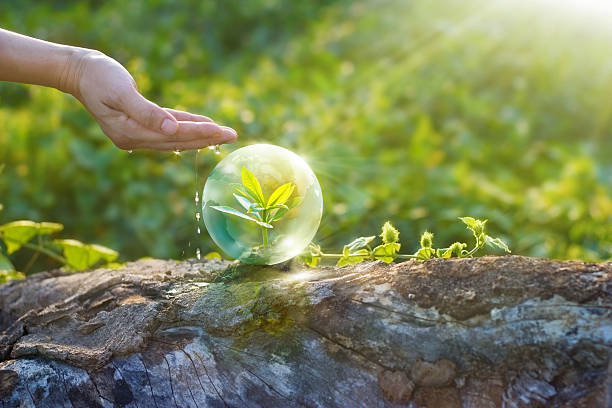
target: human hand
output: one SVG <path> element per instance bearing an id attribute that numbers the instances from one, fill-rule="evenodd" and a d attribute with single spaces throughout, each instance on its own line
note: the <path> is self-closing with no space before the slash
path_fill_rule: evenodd
<path id="1" fill-rule="evenodd" d="M 115 60 L 97 51 L 88 50 L 84 52 L 75 54 L 63 78 L 63 86 L 81 102 L 99 124 L 102 130 L 118 148 L 127 150 L 138 149 L 173 150 L 197 149 L 212 145 L 235 142 L 237 135 L 236 131 L 228 127 L 217 125 L 209 117 L 161 107 L 143 97 L 138 91 L 135 81 L 126 69 Z"/>

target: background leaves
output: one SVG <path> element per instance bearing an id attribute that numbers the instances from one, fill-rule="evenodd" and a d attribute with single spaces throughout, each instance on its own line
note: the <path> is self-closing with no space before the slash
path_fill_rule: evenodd
<path id="1" fill-rule="evenodd" d="M 319 178 L 324 194 L 324 216 L 316 241 L 325 248 L 340 248 L 353 237 L 376 231 L 387 218 L 401 231 L 402 252 L 413 253 L 419 249 L 417 237 L 424 230 L 435 231 L 438 244 L 465 240 L 465 229 L 455 218 L 464 214 L 490 219 L 491 234 L 503 238 L 515 253 L 558 258 L 609 259 L 612 252 L 612 104 L 612 64 L 609 16 L 578 13 L 544 1 L 449 1 L 408 2 L 399 0 L 286 2 L 274 0 L 184 1 L 57 1 L 11 0 L 0 3 L 0 26 L 53 41 L 95 48 L 115 57 L 133 73 L 142 92 L 159 104 L 201 112 L 238 129 L 240 140 L 236 146 L 222 148 L 223 153 L 259 140 L 282 145 L 304 156 Z M 172 154 L 137 152 L 131 155 L 115 149 L 75 99 L 49 89 L 0 82 L 0 163 L 6 166 L 0 178 L 1 223 L 22 219 L 59 221 L 66 226 L 66 235 L 118 249 L 124 260 L 142 257 L 193 257 L 199 245 L 204 253 L 217 249 L 207 237 L 195 234 L 193 198 L 219 157 L 203 151 L 199 156 L 197 178 L 194 169 L 194 153 Z M 25 264 L 20 251 L 14 254 L 15 264 Z"/>

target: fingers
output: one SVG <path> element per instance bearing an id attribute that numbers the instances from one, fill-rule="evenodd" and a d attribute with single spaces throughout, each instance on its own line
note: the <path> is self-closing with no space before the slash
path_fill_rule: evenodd
<path id="1" fill-rule="evenodd" d="M 168 112 L 174 116 L 177 121 L 182 121 L 203 122 L 213 122 L 213 120 L 206 116 L 191 113 L 173 109 L 167 108 L 163 109 Z"/>
<path id="2" fill-rule="evenodd" d="M 197 149 L 217 144 L 233 143 L 237 138 L 237 134 L 233 129 L 210 122 L 196 122 L 182 121 L 178 122 L 178 130 L 173 136 L 167 136 L 143 127 L 133 119 L 122 116 L 112 121 L 107 126 L 103 126 L 104 131 L 118 147 L 125 150 L 134 149 L 179 150 Z"/>
<path id="3" fill-rule="evenodd" d="M 207 146 L 229 143 L 232 143 L 232 141 L 223 141 L 208 143 L 204 141 L 198 140 L 194 140 L 192 141 L 187 141 L 179 143 L 164 142 L 154 143 L 142 148 L 164 151 L 181 151 L 206 148 Z"/>
<path id="4" fill-rule="evenodd" d="M 217 125 L 208 117 L 178 110 L 160 107 L 144 98 L 134 87 L 120 95 L 117 108 L 113 108 L 112 120 L 107 122 L 105 127 L 109 129 L 113 136 L 105 131 L 117 146 L 125 150 L 134 149 L 179 150 L 196 149 L 215 144 L 232 143 L 237 139 L 237 132 L 229 127 Z"/>
<path id="5" fill-rule="evenodd" d="M 146 99 L 134 88 L 130 88 L 120 95 L 120 100 L 121 108 L 125 114 L 146 128 L 153 131 L 160 132 L 166 135 L 170 136 L 176 133 L 178 126 L 177 120 L 172 114 Z"/>
<path id="6" fill-rule="evenodd" d="M 211 141 L 227 140 L 229 142 L 233 142 L 237 137 L 236 131 L 228 127 L 218 125 L 213 122 L 201 122 L 179 121 L 177 130 L 173 135 L 169 136 L 145 128 L 131 118 L 126 118 L 122 125 L 119 120 L 119 126 L 123 128 L 121 132 L 129 135 L 131 139 L 143 142 L 180 142 L 196 140 Z"/>
<path id="7" fill-rule="evenodd" d="M 178 121 L 179 125 L 177 135 L 189 137 L 192 139 L 205 138 L 209 137 L 220 131 L 223 135 L 223 138 L 233 141 L 235 141 L 237 137 L 236 131 L 226 126 L 221 126 L 211 122 L 202 122 L 182 121 Z"/>

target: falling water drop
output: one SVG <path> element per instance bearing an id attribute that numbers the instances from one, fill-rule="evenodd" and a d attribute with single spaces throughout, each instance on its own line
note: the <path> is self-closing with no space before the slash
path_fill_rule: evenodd
<path id="1" fill-rule="evenodd" d="M 215 145 L 215 154 L 219 155 L 220 153 L 220 145 Z"/>
<path id="2" fill-rule="evenodd" d="M 216 150 L 216 145 L 212 145 L 208 146 L 208 149 L 211 150 Z"/>
<path id="3" fill-rule="evenodd" d="M 196 251 L 196 256 L 199 261 L 201 258 L 201 253 L 199 247 Z"/>
<path id="4" fill-rule="evenodd" d="M 199 223 L 200 219 L 200 212 L 196 212 L 196 219 Z"/>
<path id="5" fill-rule="evenodd" d="M 197 233 L 200 234 L 201 234 L 201 230 L 199 226 L 197 228 Z"/>
<path id="6" fill-rule="evenodd" d="M 181 154 L 180 150 L 174 150 L 173 153 L 178 156 Z"/>
<path id="7" fill-rule="evenodd" d="M 128 150 L 128 153 L 131 154 L 133 153 L 133 150 Z"/>
<path id="8" fill-rule="evenodd" d="M 196 209 L 199 202 L 199 193 L 200 192 L 196 191 L 195 195 L 195 199 Z"/>

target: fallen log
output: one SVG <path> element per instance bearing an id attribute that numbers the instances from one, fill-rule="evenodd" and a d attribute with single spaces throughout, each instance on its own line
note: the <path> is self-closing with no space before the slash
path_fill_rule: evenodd
<path id="1" fill-rule="evenodd" d="M 612 407 L 612 264 L 559 261 L 512 256 L 387 264 L 373 261 L 343 268 L 327 267 L 309 269 L 289 263 L 278 267 L 257 267 L 218 260 L 184 261 L 140 260 L 119 269 L 99 269 L 84 273 L 47 272 L 0 286 L 0 407 L 435 407 Z"/>

